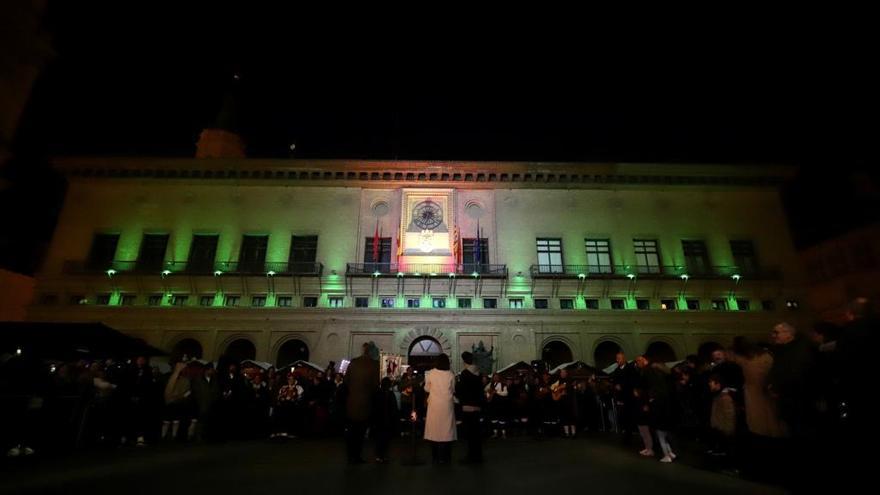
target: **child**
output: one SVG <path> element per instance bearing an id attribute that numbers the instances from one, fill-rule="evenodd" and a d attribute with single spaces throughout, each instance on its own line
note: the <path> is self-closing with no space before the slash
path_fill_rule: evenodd
<path id="1" fill-rule="evenodd" d="M 715 447 L 709 452 L 713 455 L 733 457 L 735 436 L 737 432 L 737 416 L 736 389 L 726 387 L 721 376 L 713 373 L 708 380 L 709 391 L 714 395 L 711 408 L 710 425 L 715 437 Z"/>

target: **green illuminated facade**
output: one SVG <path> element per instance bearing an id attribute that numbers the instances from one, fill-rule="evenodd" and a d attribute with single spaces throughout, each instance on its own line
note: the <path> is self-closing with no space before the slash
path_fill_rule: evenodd
<path id="1" fill-rule="evenodd" d="M 454 356 L 480 342 L 495 348 L 498 368 L 519 360 L 540 359 L 553 342 L 564 344 L 573 360 L 603 364 L 614 345 L 633 356 L 648 349 L 681 358 L 709 342 L 727 343 L 738 334 L 765 335 L 774 322 L 784 319 L 800 323 L 801 277 L 776 188 L 791 174 L 787 168 L 629 164 L 492 163 L 80 158 L 57 161 L 70 180 L 70 191 L 38 284 L 38 300 L 29 313 L 31 319 L 102 321 L 170 351 L 182 341 L 197 342 L 205 359 L 216 359 L 236 339 L 251 342 L 255 359 L 277 362 L 287 341 L 306 345 L 309 359 L 322 364 L 350 357 L 363 341 L 374 341 L 383 351 L 407 355 L 414 340 L 431 337 Z M 563 352 L 552 359 L 570 358 Z"/>

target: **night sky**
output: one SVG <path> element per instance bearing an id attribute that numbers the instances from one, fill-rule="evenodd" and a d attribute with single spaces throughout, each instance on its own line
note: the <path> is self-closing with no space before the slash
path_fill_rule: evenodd
<path id="1" fill-rule="evenodd" d="M 615 68 L 607 68 L 575 45 L 549 51 L 553 56 L 524 59 L 495 47 L 435 47 L 405 51 L 411 44 L 403 34 L 381 47 L 372 47 L 356 34 L 342 41 L 337 31 L 287 37 L 305 24 L 265 15 L 266 25 L 229 22 L 255 13 L 228 11 L 219 19 L 196 12 L 170 16 L 165 12 L 87 10 L 52 1 L 46 20 L 56 53 L 36 83 L 14 144 L 16 158 L 4 173 L 13 179 L 14 189 L 5 193 L 4 206 L 28 203 L 29 216 L 16 218 L 0 244 L 0 264 L 28 273 L 38 261 L 40 248 L 50 237 L 64 185 L 46 174 L 48 158 L 55 155 L 116 155 L 191 156 L 200 130 L 215 123 L 225 95 L 236 94 L 236 123 L 252 157 L 288 157 L 290 143 L 296 143 L 295 157 L 406 159 L 783 163 L 801 166 L 801 174 L 785 193 L 796 243 L 803 246 L 878 217 L 877 173 L 869 170 L 877 159 L 875 111 L 866 80 L 838 60 L 833 84 L 809 76 L 816 64 L 802 72 L 789 68 L 790 58 L 772 58 L 746 66 L 722 64 L 718 58 L 671 62 L 668 57 L 620 56 Z"/>

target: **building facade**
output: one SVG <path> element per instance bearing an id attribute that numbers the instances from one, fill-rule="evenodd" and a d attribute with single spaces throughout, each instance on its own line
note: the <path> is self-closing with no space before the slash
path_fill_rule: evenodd
<path id="1" fill-rule="evenodd" d="M 103 322 L 165 350 L 216 359 L 224 353 L 283 365 L 300 357 L 319 363 L 351 358 L 364 342 L 373 342 L 383 351 L 411 359 L 444 351 L 454 356 L 481 344 L 492 351 L 497 366 L 544 358 L 552 364 L 574 359 L 603 366 L 619 348 L 631 356 L 645 352 L 678 360 L 710 343 L 728 344 L 735 335 L 749 334 L 764 338 L 773 324 L 781 320 L 802 323 L 803 278 L 777 190 L 792 173 L 788 168 L 622 164 L 326 161 L 318 160 L 70 158 L 55 164 L 69 179 L 69 191 L 46 262 L 38 277 L 37 297 L 29 312 L 30 320 Z"/>
<path id="2" fill-rule="evenodd" d="M 840 324 L 845 323 L 845 314 L 849 303 L 858 297 L 867 297 L 875 302 L 880 297 L 880 223 L 850 231 L 801 251 L 808 282 L 806 300 L 810 308 L 819 319 Z"/>

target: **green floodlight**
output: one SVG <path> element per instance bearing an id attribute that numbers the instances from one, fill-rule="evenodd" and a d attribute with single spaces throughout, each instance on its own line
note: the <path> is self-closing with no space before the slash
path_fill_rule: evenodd
<path id="1" fill-rule="evenodd" d="M 741 278 L 741 275 L 739 274 L 733 274 L 731 277 L 733 280 L 738 282 Z"/>
<path id="2" fill-rule="evenodd" d="M 106 275 L 107 273 L 108 277 L 111 277 L 117 273 L 117 271 L 116 270 L 111 268 L 111 269 L 106 270 Z"/>
<path id="3" fill-rule="evenodd" d="M 170 275 L 172 273 L 171 271 L 166 269 L 161 272 L 161 275 L 164 277 Z"/>
<path id="4" fill-rule="evenodd" d="M 681 274 L 680 277 L 682 280 L 687 281 L 689 279 L 689 275 L 685 273 L 686 274 Z"/>
<path id="5" fill-rule="evenodd" d="M 215 272 L 214 270 L 214 276 L 219 276 L 223 274 L 224 273 L 220 270 L 216 270 Z"/>
<path id="6" fill-rule="evenodd" d="M 578 276 L 578 278 L 583 280 L 584 279 L 586 278 L 586 274 L 584 273 L 579 273 Z"/>
<path id="7" fill-rule="evenodd" d="M 276 273 L 275 271 L 271 270 L 267 272 L 267 276 L 271 277 L 275 275 Z"/>
<path id="8" fill-rule="evenodd" d="M 630 280 L 634 279 L 636 277 L 635 274 L 631 273 L 630 273 L 626 275 Z"/>

